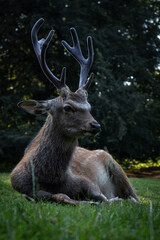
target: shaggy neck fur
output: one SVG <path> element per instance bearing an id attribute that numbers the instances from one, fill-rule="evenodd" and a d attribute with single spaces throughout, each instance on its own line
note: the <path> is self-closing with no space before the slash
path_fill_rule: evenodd
<path id="1" fill-rule="evenodd" d="M 47 177 L 49 183 L 50 182 L 54 181 L 54 182 L 62 180 L 65 178 L 65 174 L 67 170 L 73 154 L 77 144 L 77 140 L 75 137 L 74 139 L 68 138 L 64 138 L 62 131 L 58 124 L 53 120 L 52 116 L 49 115 L 46 120 L 46 122 L 36 137 L 31 145 L 27 150 L 28 150 L 33 147 L 32 145 L 37 142 L 39 142 L 38 146 L 35 150 L 34 155 L 32 159 L 35 170 L 35 174 L 38 178 L 38 179 L 43 181 L 44 180 L 42 179 Z"/>

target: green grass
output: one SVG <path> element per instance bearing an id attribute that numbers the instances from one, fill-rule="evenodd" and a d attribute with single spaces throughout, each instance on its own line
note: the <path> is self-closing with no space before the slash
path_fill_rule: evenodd
<path id="1" fill-rule="evenodd" d="M 11 239 L 16 240 L 26 239 L 33 240 L 55 240 L 73 240 L 88 240 L 105 239 L 103 240 L 125 239 L 129 240 L 136 239 L 142 240 L 144 239 L 149 240 L 160 239 L 160 180 L 156 179 L 129 179 L 135 188 L 138 195 L 142 201 L 142 204 L 137 204 L 129 202 L 125 202 L 110 204 L 101 204 L 98 206 L 82 205 L 74 207 L 73 206 L 53 204 L 45 202 L 39 202 L 37 203 L 29 202 L 22 196 L 13 190 L 10 185 L 9 178 L 9 174 L 4 174 L 0 174 L 0 240 L 4 239 L 5 240 Z"/>

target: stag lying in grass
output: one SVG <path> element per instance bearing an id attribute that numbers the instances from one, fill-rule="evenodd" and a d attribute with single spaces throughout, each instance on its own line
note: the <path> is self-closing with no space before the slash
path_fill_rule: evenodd
<path id="1" fill-rule="evenodd" d="M 106 152 L 102 150 L 90 151 L 83 148 L 77 147 L 78 138 L 86 136 L 95 136 L 100 130 L 100 125 L 93 117 L 90 112 L 91 108 L 87 100 L 87 91 L 93 79 L 93 72 L 87 80 L 87 76 L 93 61 L 93 46 L 91 37 L 87 38 L 88 55 L 87 59 L 83 57 L 80 46 L 77 34 L 75 29 L 71 27 L 71 34 L 73 43 L 72 47 L 62 40 L 63 45 L 79 63 L 81 67 L 79 86 L 77 92 L 72 92 L 66 84 L 66 70 L 64 67 L 59 80 L 49 69 L 46 62 L 46 51 L 53 35 L 53 31 L 50 32 L 46 39 L 42 39 L 38 41 L 37 36 L 38 31 L 45 20 L 39 19 L 33 27 L 31 35 L 34 49 L 39 61 L 41 67 L 45 75 L 57 89 L 59 93 L 59 97 L 50 100 L 42 101 L 31 100 L 19 102 L 18 106 L 23 109 L 32 114 L 43 114 L 47 112 L 48 116 L 44 125 L 25 151 L 23 158 L 13 170 L 11 174 L 11 183 L 14 189 L 28 197 L 46 201 L 76 205 L 80 203 L 93 203 L 97 201 L 107 202 L 121 201 L 122 198 L 138 202 L 139 200 L 129 182 L 125 173 L 117 162 Z M 87 201 L 89 199 L 92 201 Z"/>

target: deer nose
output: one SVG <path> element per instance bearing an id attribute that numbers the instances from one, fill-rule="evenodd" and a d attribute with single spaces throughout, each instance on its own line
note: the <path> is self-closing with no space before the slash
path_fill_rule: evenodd
<path id="1" fill-rule="evenodd" d="M 92 131 L 97 133 L 100 132 L 101 128 L 101 125 L 99 123 L 95 122 L 91 122 L 90 125 L 92 129 Z"/>

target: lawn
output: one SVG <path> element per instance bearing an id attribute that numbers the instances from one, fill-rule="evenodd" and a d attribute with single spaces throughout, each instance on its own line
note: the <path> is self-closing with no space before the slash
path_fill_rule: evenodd
<path id="1" fill-rule="evenodd" d="M 160 179 L 146 179 L 130 178 L 130 180 L 142 202 L 142 204 L 138 204 L 129 202 L 125 202 L 110 204 L 105 204 L 103 203 L 98 206 L 82 205 L 76 207 L 72 206 L 53 204 L 45 202 L 40 202 L 36 203 L 32 202 L 28 202 L 25 198 L 13 190 L 10 185 L 9 174 L 1 173 L 0 176 L 0 240 L 6 240 L 10 239 L 17 240 L 27 239 L 32 240 L 36 239 L 39 240 L 67 240 L 65 239 L 72 240 L 94 240 L 98 239 L 111 240 L 118 239 L 116 240 L 125 239 L 129 240 L 136 239 L 142 240 L 144 239 L 149 240 L 160 239 Z"/>

